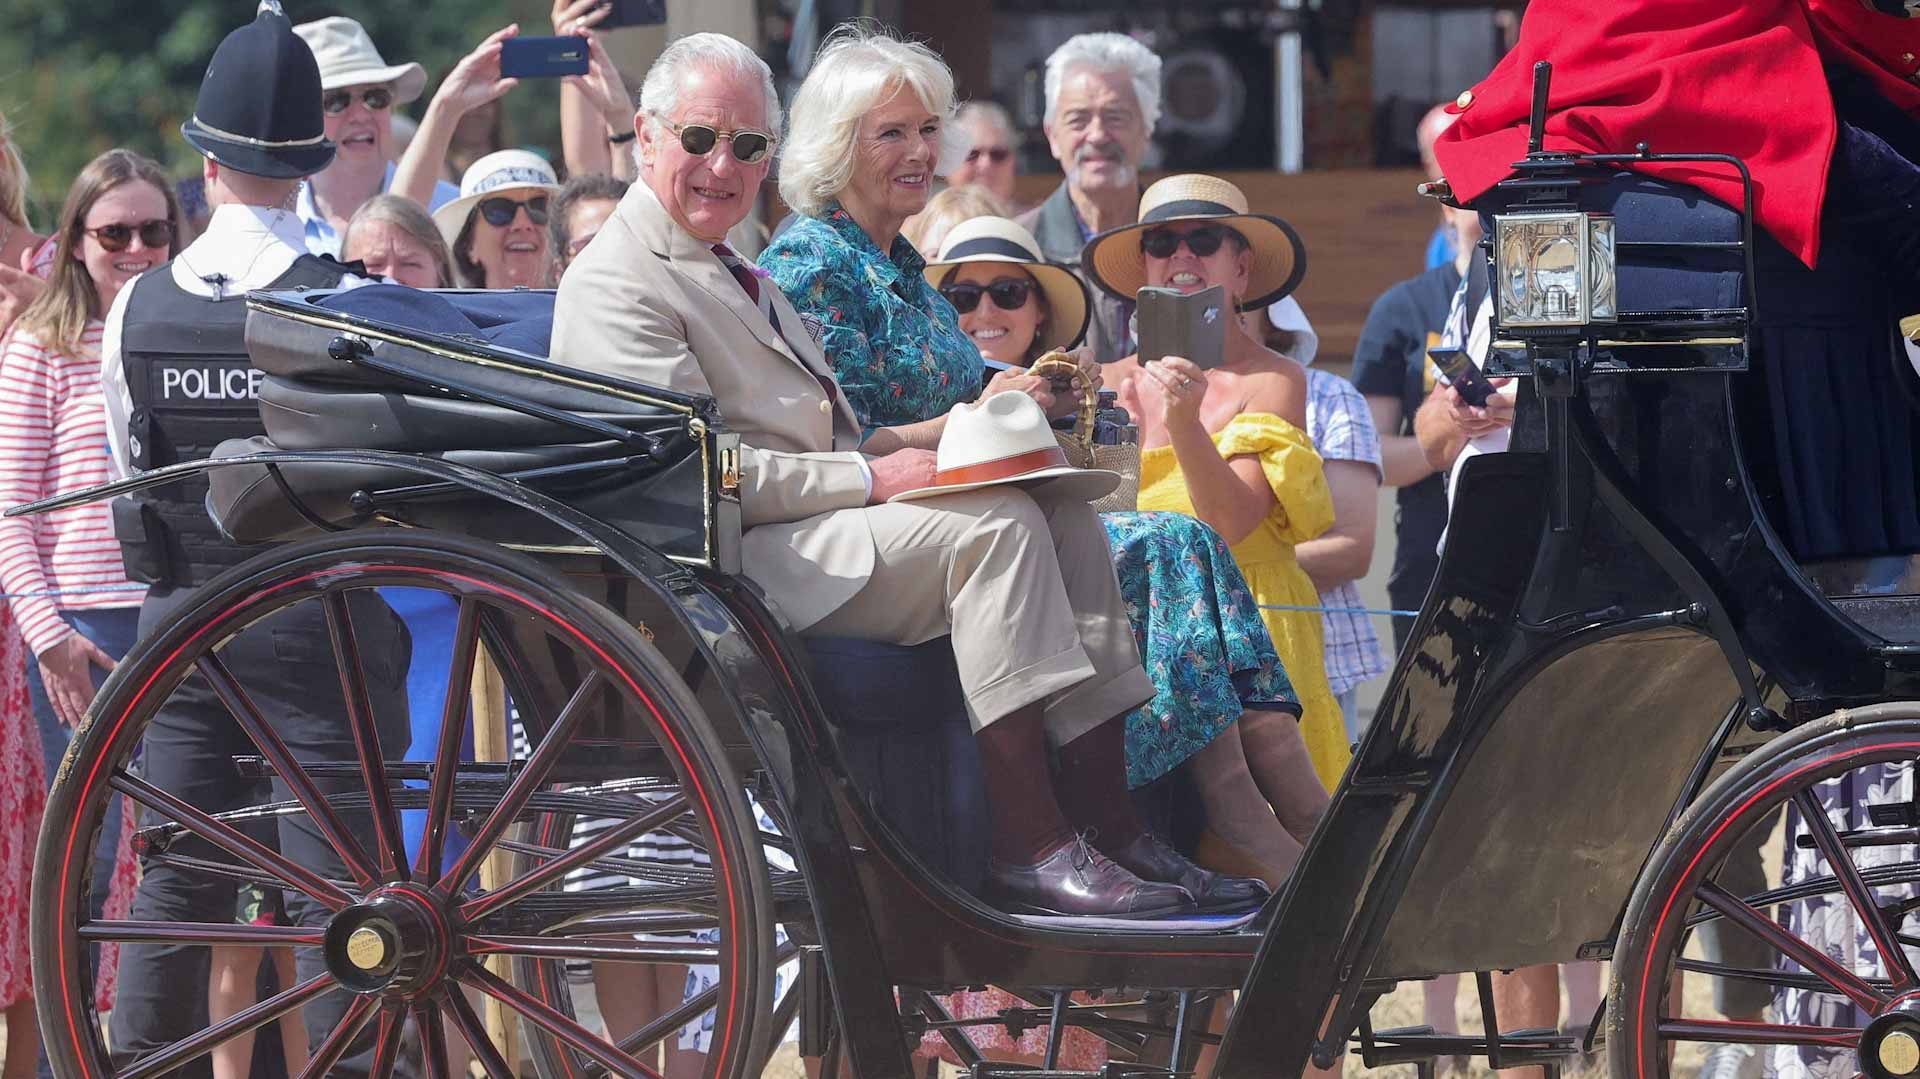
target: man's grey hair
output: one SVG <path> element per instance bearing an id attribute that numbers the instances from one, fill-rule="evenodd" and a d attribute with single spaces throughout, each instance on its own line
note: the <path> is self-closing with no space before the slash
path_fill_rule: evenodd
<path id="1" fill-rule="evenodd" d="M 960 107 L 955 117 L 956 126 L 965 127 L 976 122 L 984 122 L 998 129 L 1005 137 L 1010 146 L 1016 141 L 1017 133 L 1011 116 L 1007 109 L 993 101 L 969 101 Z"/>
<path id="2" fill-rule="evenodd" d="M 782 114 L 771 71 L 766 63 L 746 44 L 722 34 L 703 31 L 682 37 L 669 44 L 648 70 L 640 90 L 640 107 L 656 130 L 675 114 L 684 77 L 691 70 L 709 71 L 757 83 L 764 93 L 767 131 L 778 138 L 782 128 Z"/>
<path id="3" fill-rule="evenodd" d="M 818 215 L 851 184 L 859 125 L 863 117 L 904 87 L 910 90 L 940 123 L 939 146 L 930 170 L 942 176 L 962 152 L 957 125 L 951 123 L 955 106 L 954 77 L 944 61 L 924 43 L 900 40 L 884 31 L 850 23 L 831 34 L 792 101 L 793 129 L 781 152 L 780 192 L 783 200 L 798 214 Z"/>
<path id="4" fill-rule="evenodd" d="M 1053 123 L 1061 86 L 1071 72 L 1078 69 L 1125 73 L 1132 84 L 1146 131 L 1150 135 L 1155 128 L 1160 111 L 1162 61 L 1155 53 L 1133 38 L 1118 32 L 1083 33 L 1070 38 L 1050 55 L 1045 63 L 1044 86 L 1045 117 L 1049 127 Z"/>

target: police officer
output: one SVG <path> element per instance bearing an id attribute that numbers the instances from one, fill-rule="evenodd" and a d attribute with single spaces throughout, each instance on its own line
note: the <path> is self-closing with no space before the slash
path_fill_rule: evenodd
<path id="1" fill-rule="evenodd" d="M 265 0 L 255 21 L 228 34 L 214 54 L 183 135 L 204 157 L 203 175 L 213 218 L 196 242 L 122 291 L 108 315 L 103 343 L 103 379 L 114 468 L 121 474 L 207 457 L 220 441 L 262 433 L 255 396 L 258 380 L 244 350 L 245 293 L 253 288 L 348 287 L 361 282 L 338 264 L 307 255 L 295 203 L 301 181 L 330 162 L 335 148 L 323 135 L 322 88 L 315 59 L 274 0 Z M 356 760 L 321 605 L 309 601 L 257 623 L 223 646 L 222 655 L 268 720 L 302 762 Z M 215 575 L 260 552 L 226 542 L 204 512 L 205 479 L 157 487 L 115 504 L 115 525 L 130 576 L 152 584 L 139 619 L 143 638 Z M 198 675 L 182 685 L 149 724 L 141 764 L 148 781 L 207 812 L 260 804 L 264 794 L 234 761 L 259 752 Z M 207 1025 L 208 947 L 172 944 L 123 945 L 111 1036 L 116 1060 L 130 1060 L 193 1035 Z M 349 597 L 383 744 L 391 758 L 403 754 L 409 737 L 403 684 L 409 649 L 403 625 L 370 590 Z M 131 916 L 146 921 L 231 922 L 235 916 L 235 881 L 186 869 L 171 858 L 147 858 Z M 257 838 L 277 841 L 285 855 L 331 879 L 349 879 L 339 856 L 305 816 L 288 816 Z M 303 1007 L 310 1048 L 318 1046 L 338 1024 L 349 998 L 337 989 Z M 366 1075 L 372 1058 L 372 1026 L 365 1029 L 332 1074 Z M 324 925 L 328 911 L 310 898 L 290 890 L 283 895 L 288 916 L 303 925 Z M 167 854 L 230 862 L 234 860 L 196 837 L 173 843 Z M 296 957 L 302 982 L 325 970 L 317 949 L 302 948 Z M 342 813 L 373 850 L 367 814 Z M 203 1056 L 177 1074 L 211 1075 Z M 331 779 L 322 789 L 349 790 L 357 783 Z M 276 781 L 275 800 L 292 796 Z"/>

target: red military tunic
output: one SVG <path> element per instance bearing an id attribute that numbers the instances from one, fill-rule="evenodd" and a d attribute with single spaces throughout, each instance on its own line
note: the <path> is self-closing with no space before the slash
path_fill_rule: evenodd
<path id="1" fill-rule="evenodd" d="M 1436 145 L 1436 153 L 1457 198 L 1469 202 L 1506 176 L 1525 152 L 1534 62 L 1554 63 L 1545 147 L 1578 152 L 1630 152 L 1643 141 L 1655 152 L 1725 153 L 1744 159 L 1754 176 L 1757 222 L 1810 267 L 1819 248 L 1820 217 L 1837 127 L 1822 60 L 1860 69 L 1895 105 L 1920 114 L 1920 88 L 1909 78 L 1920 69 L 1920 22 L 1872 12 L 1857 0 L 1615 0 L 1602 4 L 1535 0 L 1527 10 L 1519 41 L 1488 77 L 1449 107 L 1460 117 Z M 1741 204 L 1740 184 L 1735 170 L 1700 164 L 1644 164 L 1631 168 L 1675 182 L 1691 184 L 1731 206 Z"/>

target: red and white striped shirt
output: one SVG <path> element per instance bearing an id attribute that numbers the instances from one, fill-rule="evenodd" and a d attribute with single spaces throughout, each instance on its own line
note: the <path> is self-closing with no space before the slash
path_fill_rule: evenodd
<path id="1" fill-rule="evenodd" d="M 105 413 L 100 384 L 100 345 L 104 323 L 95 319 L 86 325 L 79 350 L 67 354 L 43 347 L 36 335 L 17 329 L 0 342 L 0 508 L 101 484 L 109 479 Z M 10 597 L 11 614 L 32 651 L 38 656 L 72 632 L 58 610 L 138 607 L 144 591 L 128 586 L 107 503 L 90 503 L 28 518 L 0 518 L 0 586 Z M 83 589 L 59 596 L 46 592 Z"/>

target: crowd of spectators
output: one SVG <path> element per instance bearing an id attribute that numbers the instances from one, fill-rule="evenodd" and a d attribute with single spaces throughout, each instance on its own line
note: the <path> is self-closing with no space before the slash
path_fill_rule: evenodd
<path id="1" fill-rule="evenodd" d="M 1034 560 L 1066 587 L 1065 640 L 1106 680 L 1094 711 L 1068 719 L 1039 701 L 1073 683 L 1062 675 L 1018 700 L 1007 687 L 1034 658 L 1066 653 L 1051 636 L 1009 634 L 993 590 L 926 600 L 942 617 L 908 618 L 902 595 L 925 568 L 903 559 L 887 587 L 787 611 L 803 632 L 917 641 L 952 634 L 995 807 L 989 898 L 1010 907 L 1097 914 L 1245 908 L 1287 879 L 1365 727 L 1358 687 L 1386 672 L 1388 659 L 1355 584 L 1373 565 L 1379 486 L 1397 489 L 1391 606 L 1416 610 L 1432 578 L 1447 502 L 1441 477 L 1463 455 L 1498 446 L 1512 399 L 1470 409 L 1436 383 L 1425 353 L 1441 339 L 1479 234 L 1477 216 L 1449 211 L 1428 242 L 1431 266 L 1380 296 L 1361 335 L 1351 381 L 1312 365 L 1318 340 L 1291 292 L 1305 253 L 1291 227 L 1221 178 L 1180 173 L 1143 188 L 1141 171 L 1161 108 L 1160 58 L 1124 34 L 1083 34 L 1061 44 L 1045 63 L 1043 133 L 1064 179 L 1036 201 L 1016 175 L 1017 130 L 1001 105 L 957 100 L 951 71 L 927 47 L 858 28 L 829 38 L 783 118 L 763 64 L 729 39 L 697 34 L 668 49 L 634 95 L 594 29 L 608 9 L 596 0 L 555 0 L 552 29 L 589 43 L 589 72 L 562 80 L 557 155 L 507 144 L 498 103 L 520 83 L 501 74 L 500 52 L 518 26 L 490 33 L 434 87 L 418 63 L 389 63 L 359 23 L 335 16 L 296 27 L 318 64 L 329 162 L 284 192 L 222 169 L 182 184 L 126 149 L 101 154 L 72 184 L 50 234 L 35 233 L 25 211 L 26 170 L 0 129 L 0 503 L 17 504 L 106 480 L 126 437 L 100 376 L 108 319 L 132 279 L 165 263 L 245 194 L 312 254 L 413 288 L 560 288 L 555 360 L 670 383 L 688 373 L 640 361 L 692 351 L 706 392 L 727 393 L 695 327 L 614 304 L 614 290 L 657 287 L 628 273 L 653 228 L 738 283 L 759 339 L 817 359 L 833 434 L 811 452 L 860 447 L 848 508 L 923 484 L 950 418 L 981 396 L 1018 393 L 1063 423 L 1104 387 L 1137 424 L 1141 461 L 1138 509 L 1099 514 L 977 499 L 982 520 L 1008 515 L 1053 544 Z M 98 686 L 133 644 L 143 591 L 128 578 L 106 509 L 90 505 L 0 524 L 0 586 L 10 598 L 0 655 L 0 823 L 9 851 L 29 851 L 43 789 Z M 1145 285 L 1192 293 L 1218 284 L 1238 310 L 1217 368 L 1178 358 L 1140 362 L 1134 293 Z M 33 1073 L 24 902 L 0 903 L 0 1000 L 8 1001 L 5 1079 Z M 1198 792 L 1198 842 L 1176 852 L 1126 794 L 1176 779 Z M 218 1018 L 248 1006 L 260 950 L 218 949 L 195 1009 Z M 904 507 L 868 517 L 883 553 L 882 524 L 968 551 L 974 518 Z M 122 830 L 109 829 L 96 853 L 97 902 L 126 904 L 132 873 Z M 202 920 L 286 920 L 274 896 L 243 893 Z M 1093 895 L 1066 896 L 1047 876 L 1061 857 L 1104 873 Z M 768 245 L 757 203 L 777 158 L 779 195 L 792 214 Z M 675 1005 L 670 974 L 618 1017 L 635 1028 Z M 416 642 L 446 633 L 450 610 L 408 611 Z M 25 896 L 27 859 L 0 865 L 0 900 Z M 213 1059 L 215 1075 L 247 1075 L 247 1046 L 236 1040 Z M 697 1036 L 668 1054 L 667 1074 L 699 1074 Z M 964 1018 L 1008 1006 L 994 994 L 964 994 L 949 1003 Z M 293 1071 L 308 1049 L 296 1016 L 281 1037 Z M 1123 629 L 1095 645 L 1084 630 L 1096 607 Z M 1097 1059 L 1099 1046 L 1072 1040 L 1062 1065 Z M 1007 1038 L 995 1050 L 1038 1057 L 1032 1039 Z M 1056 352 L 1072 377 L 1026 370 Z M 723 405 L 752 436 L 752 411 Z M 425 97 L 417 125 L 399 111 Z"/>

